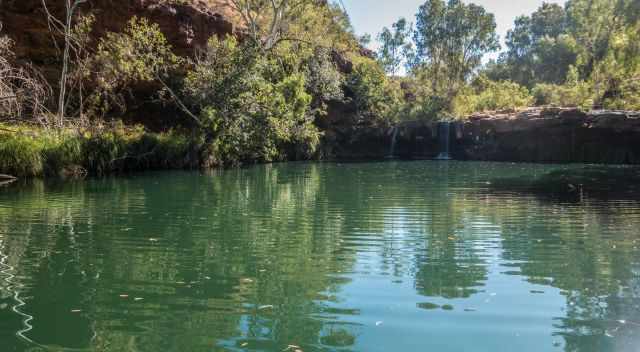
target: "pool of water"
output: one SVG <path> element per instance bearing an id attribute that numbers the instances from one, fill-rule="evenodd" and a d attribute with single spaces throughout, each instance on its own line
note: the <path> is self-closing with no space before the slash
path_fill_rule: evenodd
<path id="1" fill-rule="evenodd" d="M 371 163 L 293 163 L 205 173 L 191 172 L 152 173 L 116 178 L 59 183 L 36 182 L 0 187 L 0 351 L 306 351 L 555 351 L 640 352 L 640 201 L 632 186 L 622 194 L 602 192 L 598 197 L 583 193 L 579 185 L 566 184 L 575 197 L 559 197 L 519 187 L 502 187 L 505 179 L 535 182 L 554 172 L 579 173 L 582 166 L 444 162 L 391 162 Z"/>

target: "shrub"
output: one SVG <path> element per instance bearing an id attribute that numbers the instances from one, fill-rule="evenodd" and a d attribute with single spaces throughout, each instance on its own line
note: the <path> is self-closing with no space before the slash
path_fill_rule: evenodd
<path id="1" fill-rule="evenodd" d="M 566 107 L 578 107 L 588 111 L 593 106 L 594 102 L 593 86 L 587 82 L 582 81 L 572 85 L 537 84 L 532 91 L 536 105 L 546 105 Z"/>
<path id="2" fill-rule="evenodd" d="M 18 133 L 14 134 L 0 135 L 0 172 L 16 176 L 38 176 L 43 174 L 43 159 L 42 152 L 43 146 L 36 138 Z"/>
<path id="3" fill-rule="evenodd" d="M 628 110 L 633 110 L 637 111 L 640 110 L 640 76 L 636 78 L 627 78 L 621 79 L 613 84 L 612 85 L 614 88 L 610 90 L 606 96 L 602 100 L 603 107 L 607 109 Z"/>
<path id="4" fill-rule="evenodd" d="M 68 168 L 74 168 L 83 164 L 83 141 L 80 135 L 64 132 L 62 132 L 58 135 L 48 135 L 41 137 L 46 141 L 42 151 L 44 163 L 44 173 L 50 175 L 60 175 Z"/>
<path id="5" fill-rule="evenodd" d="M 34 119 L 39 122 L 46 123 L 45 112 L 45 103 L 52 93 L 50 88 L 40 74 L 30 66 L 19 67 L 13 63 L 14 56 L 13 49 L 13 43 L 7 36 L 0 36 L 0 119 L 4 120 L 23 119 Z"/>
<path id="6" fill-rule="evenodd" d="M 343 90 L 344 78 L 337 68 L 331 57 L 331 52 L 327 49 L 321 48 L 317 48 L 314 55 L 309 58 L 305 68 L 306 84 L 307 91 L 313 96 L 318 105 L 328 101 L 340 101 L 344 99 L 344 92 Z"/>
<path id="7" fill-rule="evenodd" d="M 400 107 L 400 96 L 399 87 L 395 87 L 389 80 L 381 66 L 374 60 L 359 57 L 355 64 L 353 71 L 347 78 L 346 85 L 351 94 L 351 97 L 356 108 L 356 113 L 361 123 L 368 125 L 387 125 L 397 120 L 397 114 Z"/>
<path id="8" fill-rule="evenodd" d="M 463 116 L 475 112 L 497 110 L 504 110 L 513 109 L 530 106 L 534 100 L 527 88 L 510 81 L 491 81 L 480 75 L 471 86 L 464 89 L 455 97 L 452 104 L 454 113 L 458 116 Z"/>
<path id="9" fill-rule="evenodd" d="M 209 41 L 206 53 L 197 61 L 193 70 L 186 76 L 184 93 L 189 102 L 199 113 L 206 134 L 212 136 L 211 149 L 224 163 L 235 164 L 246 161 L 271 161 L 284 159 L 291 146 L 295 149 L 314 151 L 319 132 L 313 123 L 314 116 L 311 110 L 311 95 L 307 94 L 305 76 L 296 70 L 295 60 L 285 63 L 271 53 L 260 53 L 249 43 L 238 43 L 234 37 L 228 37 L 221 40 L 213 36 Z"/>
<path id="10" fill-rule="evenodd" d="M 123 33 L 108 33 L 100 41 L 95 55 L 92 59 L 91 66 L 95 76 L 96 88 L 88 99 L 89 113 L 100 116 L 118 107 L 122 112 L 126 111 L 124 92 L 133 84 L 143 82 L 158 82 L 171 71 L 176 69 L 181 62 L 181 58 L 174 54 L 171 47 L 157 24 L 149 23 L 147 19 L 134 17 L 129 21 Z"/>

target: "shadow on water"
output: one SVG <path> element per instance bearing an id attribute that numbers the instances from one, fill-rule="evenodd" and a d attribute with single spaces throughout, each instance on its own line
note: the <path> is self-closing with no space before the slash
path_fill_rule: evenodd
<path id="1" fill-rule="evenodd" d="M 640 167 L 632 166 L 604 166 L 592 165 L 588 166 L 562 168 L 544 173 L 535 177 L 518 177 L 496 178 L 490 182 L 490 190 L 496 192 L 518 192 L 536 195 L 540 198 L 550 200 L 579 201 L 586 198 L 606 200 L 611 199 L 640 199 Z"/>

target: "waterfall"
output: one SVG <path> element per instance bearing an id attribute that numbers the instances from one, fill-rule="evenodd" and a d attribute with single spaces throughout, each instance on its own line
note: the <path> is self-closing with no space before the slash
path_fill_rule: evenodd
<path id="1" fill-rule="evenodd" d="M 438 123 L 438 139 L 439 153 L 435 160 L 451 160 L 450 151 L 450 131 L 451 123 L 446 121 Z"/>
<path id="2" fill-rule="evenodd" d="M 388 153 L 388 158 L 393 158 L 395 155 L 395 150 L 397 141 L 397 137 L 399 129 L 397 127 L 393 127 L 392 130 L 392 136 L 389 154 Z"/>

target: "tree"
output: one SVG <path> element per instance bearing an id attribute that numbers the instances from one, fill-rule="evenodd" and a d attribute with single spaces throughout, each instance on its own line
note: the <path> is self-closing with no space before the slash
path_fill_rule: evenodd
<path id="1" fill-rule="evenodd" d="M 396 113 L 398 109 L 400 97 L 397 89 L 395 89 L 378 62 L 365 58 L 361 58 L 356 62 L 352 73 L 348 75 L 346 82 L 347 89 L 351 94 L 356 110 L 356 117 L 359 124 L 364 125 L 371 125 L 386 126 L 396 118 Z"/>
<path id="2" fill-rule="evenodd" d="M 405 50 L 403 50 L 407 45 L 411 45 L 407 41 L 411 31 L 411 27 L 403 17 L 396 22 L 392 24 L 392 29 L 384 27 L 382 31 L 378 36 L 381 46 L 378 52 L 378 58 L 386 72 L 391 75 L 397 75 L 403 61 Z"/>
<path id="3" fill-rule="evenodd" d="M 429 71 L 433 93 L 446 99 L 450 100 L 473 72 L 481 63 L 481 59 L 485 54 L 499 49 L 498 37 L 495 32 L 496 26 L 493 14 L 487 13 L 483 7 L 473 4 L 466 5 L 460 0 L 450 0 L 446 3 L 442 0 L 427 0 L 419 9 L 414 36 L 416 51 L 415 64 Z"/>
<path id="4" fill-rule="evenodd" d="M 597 61 L 603 59 L 606 54 L 611 36 L 624 25 L 624 15 L 621 11 L 626 0 L 571 0 L 566 4 L 567 14 L 567 20 L 569 24 L 569 30 L 572 36 L 576 39 L 580 49 L 578 66 L 579 65 L 582 77 L 586 77 L 590 75 Z M 614 1 L 616 6 L 612 6 Z"/>
<path id="5" fill-rule="evenodd" d="M 242 20 L 247 28 L 249 36 L 257 46 L 263 49 L 268 50 L 272 48 L 280 41 L 285 39 L 289 24 L 294 21 L 307 5 L 315 4 L 315 0 L 231 0 L 231 3 L 241 16 Z"/>
<path id="6" fill-rule="evenodd" d="M 239 42 L 235 37 L 227 37 L 221 40 L 214 36 L 209 40 L 206 52 L 199 58 L 185 80 L 184 94 L 193 110 L 198 112 L 199 117 L 210 136 L 215 155 L 221 158 L 220 162 L 235 163 L 258 160 L 269 161 L 284 159 L 288 147 L 292 147 L 307 154 L 312 154 L 319 140 L 319 133 L 313 123 L 313 116 L 310 110 L 312 97 L 305 90 L 305 77 L 294 67 L 282 64 L 283 58 L 276 56 L 274 52 L 262 53 L 260 49 L 255 47 L 253 42 Z"/>
<path id="7" fill-rule="evenodd" d="M 64 0 L 65 10 L 65 17 L 63 22 L 52 16 L 47 7 L 46 0 L 42 0 L 43 7 L 47 15 L 47 19 L 50 26 L 63 35 L 64 44 L 61 73 L 59 81 L 58 104 L 58 127 L 62 127 L 66 112 L 67 98 L 68 78 L 70 66 L 70 55 L 75 45 L 83 45 L 73 35 L 73 21 L 76 11 L 80 5 L 90 0 Z"/>
<path id="8" fill-rule="evenodd" d="M 507 33 L 506 42 L 507 50 L 499 59 L 497 64 L 492 66 L 492 70 L 487 71 L 488 76 L 494 79 L 508 79 L 531 88 L 538 83 L 559 84 L 564 82 L 570 66 L 575 65 L 577 56 L 575 42 L 572 37 L 568 35 L 568 22 L 564 8 L 556 4 L 544 3 L 530 16 L 519 16 L 514 23 L 514 28 Z"/>

